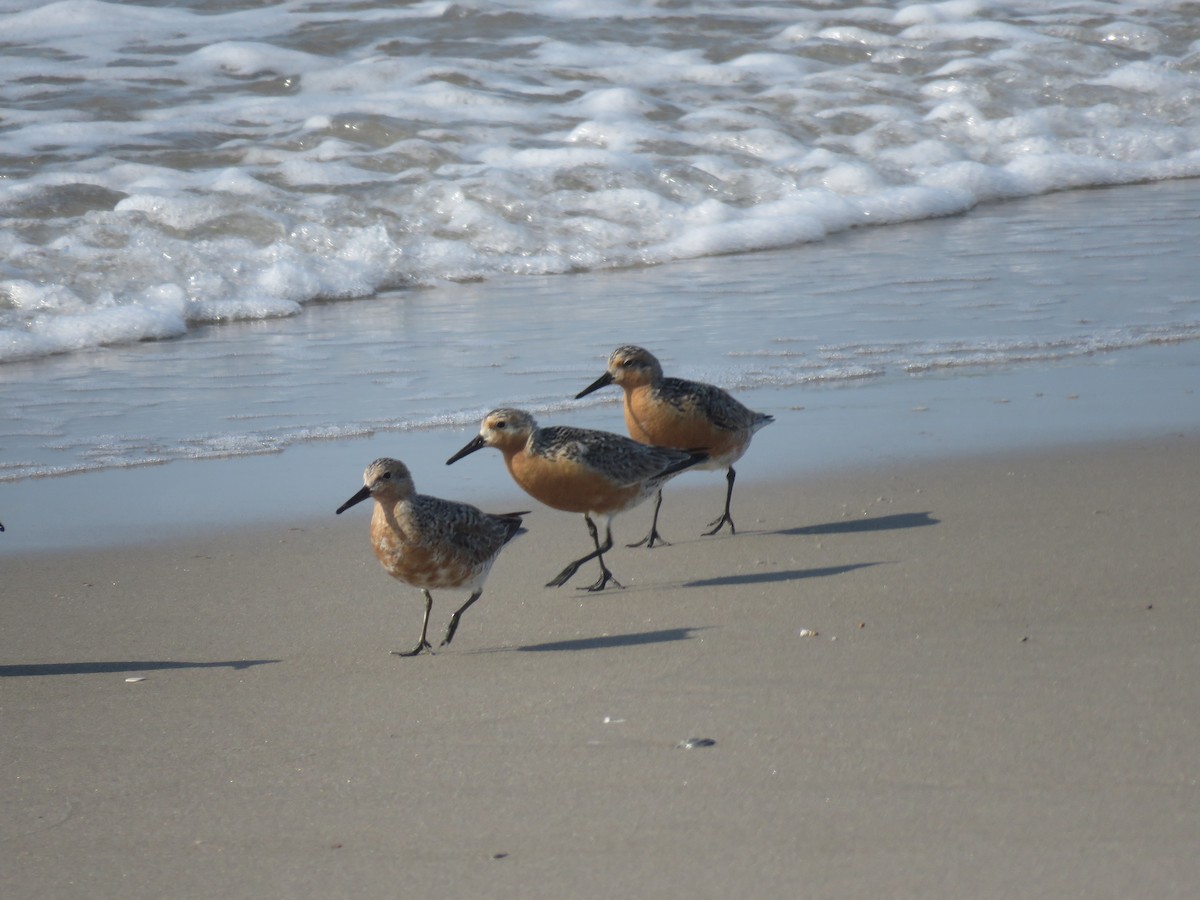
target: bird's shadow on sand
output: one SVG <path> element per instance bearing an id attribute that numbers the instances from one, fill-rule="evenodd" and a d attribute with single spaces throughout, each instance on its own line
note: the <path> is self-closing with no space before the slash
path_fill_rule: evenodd
<path id="1" fill-rule="evenodd" d="M 941 524 L 929 511 L 924 511 L 856 519 L 846 519 L 825 523 L 764 532 L 762 534 L 793 536 L 814 536 L 863 533 L 923 527 Z M 849 564 L 817 568 L 755 573 L 744 573 L 686 582 L 685 587 L 706 587 L 781 582 L 839 575 L 861 568 L 884 564 L 880 561 Z"/>
<path id="2" fill-rule="evenodd" d="M 866 518 L 844 519 L 826 523 L 778 530 L 764 533 L 780 535 L 812 536 L 859 533 L 916 528 L 940 524 L 940 520 L 933 517 L 929 511 L 904 513 Z"/>
<path id="3" fill-rule="evenodd" d="M 14 677 L 60 675 L 114 674 L 129 672 L 142 672 L 175 669 L 228 667 L 235 670 L 239 670 L 281 661 L 276 659 L 260 659 L 254 660 L 212 661 L 206 662 L 184 661 L 93 661 L 0 665 L 0 677 Z"/>
<path id="4" fill-rule="evenodd" d="M 740 574 L 684 582 L 684 587 L 706 587 L 783 582 L 838 575 L 858 569 L 883 564 L 882 562 L 866 562 L 816 568 Z"/>
<path id="5" fill-rule="evenodd" d="M 583 638 L 520 646 L 512 649 L 523 652 L 545 652 L 591 650 L 664 643 L 691 639 L 694 633 L 705 629 L 699 628 L 673 628 L 653 631 Z"/>
<path id="6" fill-rule="evenodd" d="M 702 628 L 676 628 L 644 632 L 583 638 L 506 648 L 518 652 L 551 652 L 593 650 L 665 643 L 690 639 Z M 929 526 L 941 523 L 928 512 L 914 512 L 859 519 L 851 519 L 761 533 L 781 535 L 820 535 L 847 534 Z M 889 561 L 873 561 L 815 568 L 730 575 L 684 582 L 683 587 L 707 587 L 782 582 L 841 575 L 858 569 L 887 564 Z"/>

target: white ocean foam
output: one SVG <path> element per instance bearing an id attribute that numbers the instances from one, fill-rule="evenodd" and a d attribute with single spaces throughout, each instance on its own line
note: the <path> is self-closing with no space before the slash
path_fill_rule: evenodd
<path id="1" fill-rule="evenodd" d="M 0 363 L 79 355 L 100 346 L 172 339 L 230 319 L 263 322 L 248 343 L 259 348 L 318 301 L 370 299 L 382 291 L 666 263 L 812 243 L 863 225 L 889 226 L 961 213 L 984 203 L 1074 188 L 1200 176 L 1200 21 L 1188 3 L 960 0 L 902 5 L 752 2 L 666 8 L 634 2 L 468 0 L 406 4 L 134 5 L 87 0 L 0 0 L 0 32 L 6 45 L 0 190 Z M 809 317 L 793 353 L 740 357 L 735 367 L 691 374 L 731 386 L 849 383 L 860 379 L 1056 360 L 1197 337 L 1191 298 L 1167 298 L 1079 327 L 1021 296 L 996 320 L 973 320 L 970 270 L 936 282 L 888 280 L 886 252 L 877 275 L 796 285 L 788 314 Z M 393 412 L 342 415 L 336 399 L 325 398 L 328 421 L 302 418 L 265 430 L 250 411 L 232 435 L 184 422 L 139 444 L 106 444 L 80 466 L 129 465 L 187 456 L 272 452 L 292 442 L 367 432 L 467 425 L 481 413 L 468 398 L 440 419 L 434 386 L 406 382 Z M 920 339 L 878 340 L 906 311 L 869 306 L 873 281 L 942 327 Z M 432 326 L 417 294 L 378 313 L 371 327 L 397 320 L 436 348 L 463 310 Z M 565 332 L 592 325 L 565 278 L 552 308 L 531 314 Z M 26 433 L 72 431 L 78 456 L 93 444 L 84 413 L 47 424 L 31 412 L 19 425 Z M 517 398 L 554 413 L 560 401 L 533 391 Z M 167 389 L 171 378 L 152 374 L 128 383 Z M 395 356 L 422 360 L 427 349 L 399 345 Z M 998 325 L 1014 331 L 989 343 L 978 334 Z M 76 464 L 41 461 L 34 470 L 72 471 Z M 840 351 L 829 333 L 861 332 Z M 925 248 L 930 264 L 949 261 L 943 248 Z M 396 371 L 381 363 L 368 366 L 385 383 Z M 203 365 L 237 368 L 223 351 Z M 285 378 L 270 389 L 297 402 Z M 1057 284 L 1050 262 L 1037 285 Z M 1098 247 L 1097 266 L 1120 249 Z"/>
<path id="2" fill-rule="evenodd" d="M 89 306 L 137 306 L 147 284 L 174 284 L 189 300 L 183 324 L 291 314 L 314 298 L 366 296 L 386 286 L 641 264 L 809 242 L 860 224 L 891 224 L 962 212 L 981 202 L 1070 188 L 1200 175 L 1200 75 L 1193 65 L 1200 25 L 1184 6 L 1110 3 L 1011 4 L 958 0 L 888 9 L 848 4 L 810 9 L 764 3 L 695 9 L 686 36 L 652 8 L 547 2 L 525 6 L 526 30 L 494 32 L 496 4 L 456 3 L 451 30 L 446 3 L 364 6 L 342 11 L 290 3 L 254 9 L 139 7 L 85 0 L 64 0 L 34 8 L 0 3 L 0 19 L 15 67 L 1 89 L 9 159 L 37 159 L 0 183 L 0 208 L 14 212 L 0 229 L 1 289 L 12 295 L 21 283 L 55 285 Z M 49 308 L 36 321 L 0 314 L 0 360 L 180 333 L 178 326 L 109 312 L 58 327 Z M 74 217 L 57 215 L 52 189 L 68 183 L 108 192 L 102 204 Z M 546 37 L 560 20 L 574 22 L 571 42 Z M 438 38 L 453 34 L 488 50 L 481 54 Z"/>
<path id="3" fill-rule="evenodd" d="M 279 47 L 267 43 L 240 41 L 219 41 L 201 48 L 181 59 L 178 64 L 179 69 L 196 71 L 218 76 L 229 75 L 249 77 L 269 72 L 280 73 L 296 73 L 322 68 L 325 63 L 324 58 L 313 54 Z"/>
<path id="4" fill-rule="evenodd" d="M 1154 345 L 1179 343 L 1200 339 L 1200 323 L 1172 327 L 1140 327 L 1102 330 L 1047 340 L 986 341 L 971 343 L 955 343 L 920 345 L 891 349 L 897 354 L 896 365 L 905 372 L 916 373 L 959 368 L 980 368 L 1017 365 L 1021 363 L 1057 361 Z"/>

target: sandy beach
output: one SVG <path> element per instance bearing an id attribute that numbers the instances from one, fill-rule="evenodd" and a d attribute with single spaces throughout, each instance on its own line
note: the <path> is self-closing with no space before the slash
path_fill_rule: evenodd
<path id="1" fill-rule="evenodd" d="M 539 507 L 497 564 L 482 600 L 467 613 L 453 645 L 433 657 L 395 658 L 420 630 L 420 594 L 386 578 L 366 547 L 366 513 L 106 549 L 7 557 L 0 680 L 5 768 L 0 856 L 7 897 L 491 896 L 496 897 L 937 897 L 1194 897 L 1200 824 L 1197 554 L 1200 437 L 1176 436 L 871 467 L 792 479 L 744 480 L 734 497 L 737 536 L 699 537 L 722 500 L 718 473 L 671 486 L 661 525 L 672 547 L 614 550 L 608 562 L 627 588 L 596 594 L 541 585 L 588 544 L 580 519 Z M 617 541 L 639 538 L 651 512 L 647 506 L 618 521 Z M 431 633 L 438 636 L 459 597 L 436 593 Z"/>

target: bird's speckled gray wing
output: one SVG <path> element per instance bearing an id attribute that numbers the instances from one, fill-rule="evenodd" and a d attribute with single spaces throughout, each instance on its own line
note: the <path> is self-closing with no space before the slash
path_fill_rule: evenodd
<path id="1" fill-rule="evenodd" d="M 609 432 L 565 426 L 550 426 L 535 433 L 531 449 L 534 453 L 550 458 L 574 460 L 604 474 L 620 484 L 633 484 L 665 476 L 684 467 L 695 455 L 682 451 L 642 444 L 624 436 Z"/>
<path id="2" fill-rule="evenodd" d="M 486 513 L 471 505 L 427 495 L 416 495 L 410 504 L 412 524 L 416 533 L 412 537 L 429 547 L 454 548 L 454 552 L 469 560 L 482 561 L 495 555 L 519 530 L 523 513 L 500 515 Z"/>
<path id="3" fill-rule="evenodd" d="M 714 385 L 677 378 L 666 377 L 655 388 L 655 397 L 686 414 L 707 419 L 717 427 L 730 431 L 755 431 L 774 420 L 772 416 L 751 410 L 726 391 Z"/>

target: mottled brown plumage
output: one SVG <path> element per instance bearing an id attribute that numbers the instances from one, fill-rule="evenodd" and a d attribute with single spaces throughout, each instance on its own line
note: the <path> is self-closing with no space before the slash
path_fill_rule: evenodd
<path id="1" fill-rule="evenodd" d="M 612 548 L 611 521 L 614 516 L 633 507 L 655 493 L 666 480 L 686 468 L 704 462 L 706 455 L 650 446 L 613 433 L 563 426 L 539 427 L 529 412 L 503 407 L 487 413 L 481 425 L 480 434 L 447 461 L 447 465 L 483 447 L 495 447 L 502 452 L 508 469 L 515 482 L 535 499 L 556 509 L 583 514 L 596 549 L 568 566 L 546 586 L 560 586 L 572 577 L 582 563 L 594 558 L 600 560 L 601 578 L 586 589 L 602 590 L 610 580 L 619 586 L 604 562 L 603 553 Z M 604 517 L 606 538 L 602 547 L 592 515 Z"/>
<path id="2" fill-rule="evenodd" d="M 495 515 L 480 511 L 474 506 L 417 493 L 407 466 L 395 459 L 376 459 L 364 472 L 364 487 L 337 509 L 338 514 L 369 497 L 375 500 L 370 529 L 371 546 L 382 567 L 393 577 L 422 590 L 426 603 L 420 641 L 414 650 L 396 654 L 407 657 L 432 649 L 426 638 L 432 601 L 429 589 L 462 588 L 472 591 L 467 601 L 452 614 L 442 645 L 450 644 L 462 615 L 479 597 L 488 574 L 502 547 L 519 531 L 524 512 Z"/>
<path id="3" fill-rule="evenodd" d="M 630 437 L 642 443 L 685 450 L 704 450 L 709 458 L 696 468 L 727 470 L 727 490 L 724 510 L 721 516 L 709 523 L 712 528 L 706 534 L 715 534 L 726 524 L 737 533 L 729 510 L 736 473 L 732 465 L 746 452 L 754 433 L 774 420 L 772 416 L 749 409 L 721 388 L 709 384 L 664 376 L 658 359 L 641 347 L 627 345 L 618 348 L 610 355 L 606 372 L 577 395 L 576 400 L 609 384 L 616 384 L 624 390 L 624 416 Z M 633 546 L 644 543 L 651 547 L 662 539 L 657 532 L 657 521 L 662 499 L 660 491 L 657 497 L 651 530 L 644 539 Z"/>

